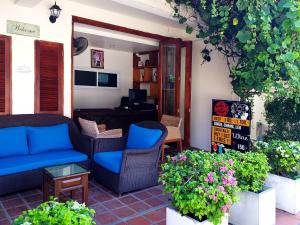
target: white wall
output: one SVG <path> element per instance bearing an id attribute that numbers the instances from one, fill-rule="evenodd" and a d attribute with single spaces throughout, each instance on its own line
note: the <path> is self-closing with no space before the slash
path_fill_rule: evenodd
<path id="1" fill-rule="evenodd" d="M 258 123 L 261 123 L 262 125 L 262 132 L 266 131 L 268 125 L 265 116 L 265 107 L 264 109 L 265 98 L 262 94 L 261 96 L 255 96 L 253 102 L 252 113 L 253 113 L 252 117 L 251 134 L 251 138 L 252 140 L 256 140 L 257 139 L 257 135 L 259 135 L 259 133 L 257 131 L 257 127 Z"/>
<path id="2" fill-rule="evenodd" d="M 100 49 L 104 51 L 104 71 L 110 72 L 115 72 L 119 73 L 120 81 L 120 87 L 117 89 L 113 89 L 97 87 L 74 87 L 74 108 L 111 108 L 118 107 L 122 96 L 128 96 L 128 89 L 132 88 L 133 78 L 133 53 L 108 49 Z M 74 57 L 74 68 L 87 69 L 91 69 L 91 64 L 90 49 L 98 49 L 90 46 L 85 52 L 79 55 Z M 98 71 L 103 71 L 99 69 Z"/>
<path id="3" fill-rule="evenodd" d="M 192 80 L 192 85 L 191 130 L 191 146 L 203 149 L 210 150 L 211 136 L 211 126 L 212 104 L 212 99 L 237 100 L 239 99 L 234 93 L 230 81 L 228 68 L 224 57 L 220 54 L 214 51 L 211 54 L 212 58 L 211 62 L 206 62 L 201 66 L 203 59 L 201 55 L 201 51 L 205 46 L 202 41 L 198 40 L 193 42 L 193 47 Z"/>

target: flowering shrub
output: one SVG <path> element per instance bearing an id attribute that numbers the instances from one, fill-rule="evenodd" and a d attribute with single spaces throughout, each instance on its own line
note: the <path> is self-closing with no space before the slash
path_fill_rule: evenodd
<path id="1" fill-rule="evenodd" d="M 270 171 L 270 167 L 268 163 L 268 160 L 265 154 L 256 152 L 248 152 L 242 153 L 238 151 L 232 150 L 228 150 L 224 156 L 234 160 L 236 162 L 234 165 L 235 175 L 238 181 L 238 185 L 241 191 L 246 191 L 246 190 L 254 192 L 259 192 L 263 190 L 265 181 L 267 177 L 268 172 Z"/>
<path id="2" fill-rule="evenodd" d="M 224 156 L 201 151 L 188 151 L 167 159 L 167 163 L 162 165 L 162 173 L 159 180 L 163 183 L 165 191 L 171 193 L 173 204 L 181 214 L 194 217 L 200 220 L 207 219 L 211 222 L 216 225 L 220 223 L 224 214 L 228 212 L 231 206 L 236 200 L 236 193 L 239 189 L 237 185 L 237 181 L 233 168 L 234 162 L 232 159 L 224 160 Z"/>
<path id="3" fill-rule="evenodd" d="M 271 172 L 275 174 L 293 179 L 299 178 L 299 174 L 298 170 L 300 166 L 300 142 L 273 140 L 269 142 L 258 142 L 255 147 L 255 150 L 264 153 L 268 157 L 271 168 Z"/>
<path id="4" fill-rule="evenodd" d="M 93 219 L 94 214 L 95 214 L 94 210 L 87 208 L 84 203 L 80 204 L 75 201 L 69 201 L 65 203 L 60 203 L 52 199 L 51 201 L 43 203 L 36 208 L 25 212 L 21 215 L 15 219 L 12 225 L 40 225 L 44 224 L 51 225 L 89 225 L 96 224 Z"/>

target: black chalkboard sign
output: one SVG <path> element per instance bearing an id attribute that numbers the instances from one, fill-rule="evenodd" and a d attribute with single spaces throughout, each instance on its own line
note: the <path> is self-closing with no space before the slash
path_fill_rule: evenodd
<path id="1" fill-rule="evenodd" d="M 220 153 L 224 152 L 224 148 L 234 149 L 239 151 L 244 152 L 249 150 L 250 139 L 251 119 L 251 111 L 250 104 L 242 102 L 237 101 L 217 100 L 213 99 L 212 104 L 212 139 L 211 148 L 212 152 Z"/>

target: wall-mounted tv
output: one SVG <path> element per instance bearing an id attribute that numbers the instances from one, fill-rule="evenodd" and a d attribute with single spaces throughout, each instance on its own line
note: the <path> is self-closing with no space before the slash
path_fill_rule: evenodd
<path id="1" fill-rule="evenodd" d="M 98 87 L 115 88 L 119 88 L 119 75 L 118 73 L 102 71 L 101 72 L 90 70 L 92 71 L 86 70 L 84 70 L 76 69 L 74 73 L 74 85 L 76 86 L 85 87 L 83 86 L 92 87 Z"/>
<path id="2" fill-rule="evenodd" d="M 75 71 L 75 75 L 74 73 L 75 78 L 74 80 L 74 84 L 80 86 L 97 86 L 97 72 L 92 71 L 76 70 Z"/>
<path id="3" fill-rule="evenodd" d="M 116 73 L 110 73 L 102 72 L 98 72 L 98 87 L 106 87 L 117 88 L 118 86 L 118 74 Z"/>

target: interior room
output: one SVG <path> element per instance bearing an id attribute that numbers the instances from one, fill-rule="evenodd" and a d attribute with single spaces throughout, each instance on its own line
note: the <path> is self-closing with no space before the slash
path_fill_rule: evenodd
<path id="1" fill-rule="evenodd" d="M 73 61 L 74 69 L 74 84 L 73 98 L 74 118 L 79 117 L 89 119 L 105 126 L 106 130 L 116 129 L 121 128 L 125 133 L 132 122 L 139 122 L 146 119 L 151 120 L 157 120 L 158 112 L 158 81 L 157 77 L 158 57 L 158 52 L 159 44 L 157 40 L 153 40 L 99 28 L 80 24 L 75 24 L 74 29 L 74 57 Z"/>

